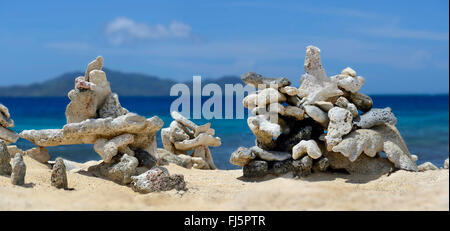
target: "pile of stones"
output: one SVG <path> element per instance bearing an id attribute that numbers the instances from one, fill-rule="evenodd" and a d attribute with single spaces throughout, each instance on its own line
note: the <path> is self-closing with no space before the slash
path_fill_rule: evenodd
<path id="1" fill-rule="evenodd" d="M 320 50 L 313 46 L 307 46 L 304 67 L 305 73 L 301 79 L 299 88 L 293 87 L 288 78 L 268 78 L 252 72 L 247 73 L 242 76 L 243 82 L 256 88 L 257 91 L 245 97 L 243 101 L 244 106 L 254 114 L 247 119 L 248 126 L 256 137 L 255 146 L 250 148 L 240 147 L 231 155 L 230 162 L 235 165 L 242 166 L 245 177 L 262 177 L 268 174 L 281 175 L 288 173 L 303 176 L 315 171 L 342 170 L 352 173 L 369 174 L 382 174 L 397 169 L 417 171 L 417 156 L 410 154 L 404 141 L 395 126 L 397 120 L 390 108 L 372 108 L 373 103 L 370 97 L 358 92 L 364 83 L 364 78 L 357 75 L 353 69 L 347 67 L 338 75 L 327 77 L 320 58 Z M 384 152 L 387 158 L 381 157 L 380 152 Z"/>
<path id="2" fill-rule="evenodd" d="M 142 169 L 147 170 L 151 169 L 157 165 L 159 158 L 157 150 L 156 134 L 163 126 L 163 121 L 157 116 L 148 119 L 135 113 L 130 112 L 121 106 L 118 95 L 112 92 L 105 73 L 102 69 L 103 65 L 103 59 L 100 55 L 88 65 L 84 76 L 76 77 L 75 82 L 75 88 L 67 94 L 71 101 L 66 108 L 66 116 L 67 124 L 61 129 L 27 130 L 22 131 L 19 136 L 30 141 L 36 145 L 34 156 L 47 156 L 40 161 L 47 163 L 49 159 L 48 151 L 44 147 L 64 145 L 83 144 L 94 144 L 94 149 L 102 159 L 101 163 L 90 168 L 92 174 L 98 176 L 107 178 L 121 184 L 128 185 L 133 181 L 132 177 L 139 175 Z M 63 183 L 54 183 L 58 185 L 68 186 Z M 54 179 L 65 178 L 55 176 Z M 54 166 L 62 165 L 56 162 Z"/>
<path id="3" fill-rule="evenodd" d="M 211 124 L 209 123 L 199 126 L 186 118 L 176 111 L 172 111 L 171 115 L 174 120 L 170 124 L 169 128 L 165 128 L 161 130 L 161 135 L 164 148 L 167 152 L 162 152 L 162 158 L 168 162 L 171 162 L 187 168 L 194 168 L 208 170 L 212 170 L 216 169 L 209 147 L 216 147 L 221 145 L 221 139 L 218 137 L 214 137 L 215 133 L 214 129 L 210 128 Z M 192 151 L 192 155 L 188 153 Z"/>

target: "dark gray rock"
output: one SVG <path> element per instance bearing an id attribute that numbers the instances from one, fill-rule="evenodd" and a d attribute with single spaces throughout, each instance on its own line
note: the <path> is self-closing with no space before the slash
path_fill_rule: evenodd
<path id="1" fill-rule="evenodd" d="M 244 177 L 253 178 L 263 177 L 267 175 L 268 173 L 268 164 L 266 161 L 260 160 L 254 160 L 245 165 L 243 169 L 243 173 Z"/>
<path id="2" fill-rule="evenodd" d="M 143 150 L 140 149 L 135 151 L 135 156 L 139 162 L 138 167 L 145 167 L 149 169 L 153 168 L 157 164 L 157 160 L 151 155 L 147 152 Z"/>
<path id="3" fill-rule="evenodd" d="M 23 160 L 23 158 L 21 154 L 19 153 L 17 153 L 14 158 L 13 162 L 11 178 L 11 183 L 15 185 L 24 185 L 25 183 L 26 166 Z"/>
<path id="4" fill-rule="evenodd" d="M 7 148 L 6 142 L 0 139 L 0 175 L 9 176 L 10 176 L 12 172 L 12 168 L 10 163 L 11 159 L 10 153 L 9 152 Z"/>
<path id="5" fill-rule="evenodd" d="M 66 168 L 64 162 L 65 161 L 61 158 L 56 158 L 55 163 L 53 166 L 51 176 L 51 185 L 57 188 L 61 188 L 65 189 L 68 188 L 68 184 L 67 177 Z"/>
<path id="6" fill-rule="evenodd" d="M 397 120 L 390 107 L 387 107 L 383 109 L 377 108 L 373 108 L 367 112 L 354 119 L 354 124 L 361 128 L 369 128 L 386 123 L 388 123 L 392 125 L 396 125 Z"/>
<path id="7" fill-rule="evenodd" d="M 276 141 L 276 144 L 277 150 L 283 151 L 291 153 L 292 152 L 292 148 L 296 145 L 302 140 L 310 140 L 313 129 L 311 125 L 307 125 L 305 126 L 300 128 L 299 130 L 293 131 L 289 134 L 281 134 Z"/>
<path id="8" fill-rule="evenodd" d="M 278 161 L 274 162 L 271 171 L 271 173 L 277 175 L 283 175 L 291 172 L 294 171 L 294 168 L 292 164 L 292 160 L 288 160 L 284 161 Z"/>
<path id="9" fill-rule="evenodd" d="M 328 159 L 325 157 L 322 158 L 318 161 L 316 163 L 317 167 L 317 171 L 318 170 L 322 172 L 326 172 L 330 164 Z"/>
<path id="10" fill-rule="evenodd" d="M 264 77 L 261 75 L 253 72 L 249 72 L 245 74 L 241 76 L 241 78 L 243 82 L 256 88 L 260 87 L 258 86 L 260 85 L 264 85 L 264 88 L 270 87 L 270 85 L 277 85 L 277 89 L 278 88 L 291 85 L 291 83 L 289 79 L 285 78 L 272 78 Z"/>

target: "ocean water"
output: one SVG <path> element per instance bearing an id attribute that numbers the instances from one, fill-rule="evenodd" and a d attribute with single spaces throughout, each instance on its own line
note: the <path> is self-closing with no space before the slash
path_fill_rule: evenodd
<path id="1" fill-rule="evenodd" d="M 391 107 L 398 120 L 397 127 L 401 133 L 411 153 L 419 156 L 419 164 L 429 160 L 439 167 L 443 165 L 443 161 L 449 156 L 449 95 L 437 95 L 433 96 L 423 95 L 373 95 L 374 107 L 378 108 Z M 67 97 L 55 98 L 0 98 L 0 102 L 7 106 L 16 125 L 13 129 L 17 132 L 28 129 L 39 129 L 62 128 L 65 123 L 65 109 L 69 101 Z M 247 126 L 246 119 L 223 120 L 215 119 L 208 121 L 203 119 L 193 121 L 199 124 L 210 122 L 216 131 L 216 135 L 222 138 L 222 146 L 211 148 L 214 160 L 219 169 L 235 169 L 239 167 L 229 164 L 229 158 L 232 152 L 240 146 L 253 146 L 255 138 Z M 169 113 L 170 105 L 175 97 L 120 97 L 121 105 L 131 111 L 147 117 L 158 115 L 164 122 L 164 127 L 168 127 L 172 120 Z M 73 161 L 82 162 L 90 160 L 99 160 L 100 158 L 93 150 L 93 145 L 85 144 L 81 145 L 74 145 L 54 147 L 50 147 L 49 150 L 52 160 L 59 156 Z M 17 145 L 24 150 L 35 146 L 33 144 L 20 138 Z M 157 136 L 158 147 L 162 147 L 160 132 Z"/>

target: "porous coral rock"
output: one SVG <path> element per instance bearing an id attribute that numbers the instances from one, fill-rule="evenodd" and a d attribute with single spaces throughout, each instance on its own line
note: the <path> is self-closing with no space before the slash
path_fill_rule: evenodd
<path id="1" fill-rule="evenodd" d="M 447 158 L 444 162 L 444 169 L 449 169 L 449 158 Z"/>
<path id="2" fill-rule="evenodd" d="M 347 91 L 350 92 L 354 93 L 360 90 L 365 81 L 363 77 L 359 76 L 358 77 L 354 77 L 346 75 L 336 75 L 331 77 L 330 76 L 331 81 L 336 83 L 338 87 Z"/>
<path id="3" fill-rule="evenodd" d="M 117 161 L 118 158 L 117 155 L 111 163 L 107 163 L 103 162 L 99 167 L 99 171 L 101 175 L 110 179 L 119 184 L 123 184 L 124 185 L 128 184 L 133 180 L 130 178 L 136 174 L 136 169 L 139 164 L 137 158 L 125 154 Z"/>
<path id="4" fill-rule="evenodd" d="M 51 176 L 51 185 L 57 188 L 62 189 L 60 188 L 64 189 L 68 188 L 68 183 L 67 178 L 66 167 L 62 158 L 56 158 L 55 163 L 53 166 Z"/>
<path id="5" fill-rule="evenodd" d="M 248 164 L 251 160 L 255 159 L 256 155 L 249 149 L 244 147 L 239 147 L 237 150 L 232 153 L 230 159 L 230 163 L 242 167 Z"/>
<path id="6" fill-rule="evenodd" d="M 393 163 L 394 163 L 395 167 L 405 170 L 412 171 L 417 171 L 418 169 L 404 141 L 396 127 L 392 125 L 388 124 L 383 124 L 385 125 L 381 125 L 371 128 L 378 132 L 383 138 L 383 152 L 386 153 L 387 158 Z"/>
<path id="7" fill-rule="evenodd" d="M 110 117 L 115 118 L 124 115 L 128 113 L 128 110 L 122 107 L 119 101 L 118 96 L 116 93 L 112 93 L 107 96 L 107 97 L 104 104 L 98 109 L 98 116 L 101 118 L 105 118 Z"/>
<path id="8" fill-rule="evenodd" d="M 125 134 L 130 134 L 134 135 L 134 141 L 128 145 L 131 149 L 141 149 L 147 151 L 157 159 L 157 154 L 154 145 L 156 140 L 155 136 L 158 130 L 160 130 L 163 125 L 162 120 L 157 116 L 147 119 L 134 113 L 126 113 L 128 114 L 114 118 L 110 118 L 91 119 L 76 123 L 67 124 L 61 129 L 27 130 L 22 131 L 20 134 L 21 137 L 30 141 L 39 146 L 43 147 L 76 144 L 95 144 L 98 139 L 103 139 L 110 140 L 118 136 Z"/>
<path id="9" fill-rule="evenodd" d="M 23 158 L 21 154 L 20 153 L 16 153 L 14 158 L 13 161 L 11 179 L 11 183 L 15 185 L 23 185 L 25 184 L 26 166 L 23 160 Z"/>
<path id="10" fill-rule="evenodd" d="M 292 152 L 292 158 L 295 160 L 305 155 L 307 155 L 314 159 L 319 159 L 322 155 L 321 151 L 317 144 L 314 140 L 303 140 L 293 147 Z"/>
<path id="11" fill-rule="evenodd" d="M 355 124 L 359 127 L 364 128 L 370 128 L 377 125 L 381 125 L 385 123 L 390 123 L 388 124 L 395 125 L 397 121 L 397 120 L 395 116 L 392 112 L 391 108 L 387 107 L 388 108 L 381 109 L 377 108 L 373 108 L 369 111 L 363 114 L 356 118 L 355 117 L 354 124 Z"/>
<path id="12" fill-rule="evenodd" d="M 256 88 L 269 88 L 273 86 L 277 88 L 288 86 L 291 84 L 290 80 L 286 78 L 272 78 L 264 77 L 261 75 L 253 72 L 249 72 L 242 75 L 241 78 L 243 82 Z"/>
<path id="13" fill-rule="evenodd" d="M 334 107 L 328 112 L 328 116 L 330 120 L 328 127 L 328 131 L 325 137 L 326 142 L 328 150 L 329 150 L 342 141 L 342 136 L 349 134 L 352 129 L 352 123 L 353 117 L 350 111 L 339 107 Z"/>
<path id="14" fill-rule="evenodd" d="M 162 167 L 155 167 L 140 175 L 132 177 L 131 187 L 134 191 L 142 193 L 148 193 L 155 192 L 168 191 L 174 189 L 179 191 L 183 190 L 183 191 L 187 190 L 185 181 L 183 175 L 178 174 L 170 175 L 167 170 Z"/>
<path id="15" fill-rule="evenodd" d="M 280 125 L 271 122 L 267 120 L 264 116 L 260 115 L 256 116 L 252 116 L 247 119 L 247 123 L 249 127 L 257 138 L 258 140 L 264 144 L 270 144 L 273 142 L 273 138 L 274 138 L 278 137 L 281 133 L 280 129 L 281 131 Z"/>
<path id="16" fill-rule="evenodd" d="M 366 129 L 358 129 L 345 136 L 341 142 L 331 149 L 335 152 L 340 152 L 352 162 L 358 158 L 360 154 L 364 153 L 370 157 L 375 157 L 377 153 L 381 151 L 383 146 L 383 140 L 380 134 L 374 130 Z"/>
<path id="17" fill-rule="evenodd" d="M 122 134 L 110 140 L 104 139 L 103 138 L 97 139 L 94 145 L 94 150 L 101 156 L 105 163 L 109 163 L 114 156 L 118 154 L 119 150 L 119 148 L 122 148 L 134 142 L 134 136 L 131 134 Z"/>
<path id="18" fill-rule="evenodd" d="M 189 158 L 190 167 L 201 169 L 216 169 L 209 147 L 209 146 L 216 147 L 221 145 L 221 139 L 218 137 L 214 137 L 215 133 L 215 130 L 211 128 L 211 124 L 209 123 L 199 126 L 192 122 L 176 111 L 172 111 L 171 116 L 175 120 L 171 122 L 170 127 L 162 130 L 161 135 L 164 148 L 174 155 L 182 154 L 184 159 Z M 179 158 L 170 157 L 169 160 L 181 163 L 185 161 Z M 188 156 L 188 151 L 193 151 L 192 156 Z"/>
<path id="19" fill-rule="evenodd" d="M 14 143 L 19 139 L 19 135 L 13 131 L 7 128 L 0 126 L 0 140 L 4 140 L 9 143 Z"/>
<path id="20" fill-rule="evenodd" d="M 317 101 L 323 101 L 329 98 L 336 96 L 342 95 L 344 93 L 338 89 L 337 83 L 332 81 L 326 75 L 325 71 L 322 66 L 320 55 L 320 49 L 311 45 L 306 48 L 306 53 L 304 65 L 304 69 L 307 74 L 303 75 L 300 81 L 301 85 L 299 89 L 299 96 L 303 98 L 303 102 L 308 104 L 312 104 Z"/>

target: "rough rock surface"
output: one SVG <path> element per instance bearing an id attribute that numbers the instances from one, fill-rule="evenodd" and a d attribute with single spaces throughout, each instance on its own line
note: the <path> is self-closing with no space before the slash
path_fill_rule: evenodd
<path id="1" fill-rule="evenodd" d="M 272 123 L 266 119 L 263 115 L 257 115 L 259 116 L 254 116 L 250 117 L 247 119 L 247 123 L 249 127 L 253 133 L 261 143 L 269 145 L 273 143 L 273 138 L 274 138 L 278 137 L 281 133 L 281 129 L 280 125 L 273 123 Z"/>
<path id="2" fill-rule="evenodd" d="M 128 134 L 134 134 L 134 141 L 127 146 L 133 149 L 141 149 L 146 151 L 153 155 L 157 158 L 156 148 L 154 142 L 157 140 L 155 136 L 158 130 L 160 130 L 163 125 L 162 120 L 155 116 L 149 119 L 147 119 L 134 113 L 128 113 L 128 114 L 114 118 L 89 119 L 79 123 L 66 124 L 62 129 L 30 130 L 26 130 L 20 133 L 21 137 L 30 141 L 37 145 L 42 147 L 75 144 L 95 144 L 100 139 L 110 140 L 121 135 Z"/>
<path id="3" fill-rule="evenodd" d="M 391 108 L 387 107 L 388 108 L 381 109 L 377 108 L 373 108 L 369 111 L 361 115 L 354 120 L 354 124 L 361 128 L 370 128 L 377 125 L 381 125 L 385 123 L 389 123 L 391 125 L 395 125 L 397 121 L 396 117 L 395 116 L 392 112 Z"/>
<path id="4" fill-rule="evenodd" d="M 255 159 L 256 155 L 249 149 L 244 147 L 239 147 L 237 150 L 232 153 L 230 159 L 230 163 L 242 167 L 248 164 L 251 160 Z"/>
<path id="5" fill-rule="evenodd" d="M 26 166 L 23 160 L 23 158 L 21 154 L 19 153 L 17 153 L 14 158 L 13 161 L 11 179 L 11 183 L 15 185 L 23 185 L 25 184 Z"/>
<path id="6" fill-rule="evenodd" d="M 130 183 L 133 180 L 130 178 L 136 174 L 136 169 L 139 163 L 138 159 L 134 157 L 124 154 L 117 162 L 118 156 L 114 158 L 113 162 L 109 163 L 104 163 L 99 166 L 99 170 L 101 175 L 108 178 L 117 183 L 125 185 Z"/>
<path id="7" fill-rule="evenodd" d="M 343 170 L 357 174 L 366 174 L 380 176 L 395 169 L 414 171 L 418 170 L 416 165 L 417 157 L 410 154 L 399 132 L 395 127 L 396 119 L 390 108 L 380 109 L 372 109 L 373 103 L 372 99 L 368 96 L 358 92 L 365 82 L 364 78 L 357 75 L 356 71 L 349 67 L 342 70 L 340 74 L 328 77 L 322 65 L 319 48 L 312 46 L 307 46 L 304 64 L 305 73 L 300 80 L 300 88 L 295 88 L 282 79 L 269 79 L 275 86 L 268 86 L 269 80 L 255 92 L 249 94 L 243 101 L 244 106 L 255 115 L 248 118 L 247 122 L 250 129 L 256 138 L 256 146 L 249 149 L 241 147 L 231 155 L 230 162 L 239 166 L 243 166 L 244 176 L 255 177 L 262 177 L 268 174 L 273 174 L 278 176 L 290 173 L 297 176 L 304 177 L 311 173 L 312 165 L 315 172 L 324 171 Z M 243 79 L 245 83 L 256 86 L 256 82 L 263 83 L 263 78 L 253 73 L 247 73 Z M 383 151 L 388 158 L 381 158 Z M 188 133 L 180 132 L 181 135 L 190 136 Z M 168 132 L 164 132 L 164 136 L 168 136 Z M 286 82 L 286 84 L 276 84 L 281 82 Z M 286 154 L 291 154 L 289 159 Z"/>
<path id="8" fill-rule="evenodd" d="M 100 56 L 87 65 L 85 76 L 81 76 L 75 79 L 75 88 L 68 93 L 70 101 L 66 108 L 66 116 L 67 124 L 61 129 L 27 130 L 23 131 L 19 136 L 32 142 L 39 147 L 79 144 L 95 144 L 94 149 L 102 158 L 106 164 L 111 162 L 114 157 L 120 154 L 126 154 L 130 156 L 134 156 L 136 151 L 142 150 L 150 154 L 154 159 L 158 160 L 156 137 L 157 132 L 163 127 L 163 121 L 156 116 L 148 119 L 131 112 L 122 107 L 117 94 L 111 92 L 111 88 L 104 71 L 102 71 L 103 63 L 103 58 Z M 0 137 L 5 132 L 0 126 Z M 46 162 L 47 157 L 40 160 L 42 162 Z M 13 139 L 8 142 L 15 142 Z"/>
<path id="9" fill-rule="evenodd" d="M 358 109 L 364 112 L 366 112 L 370 110 L 372 108 L 373 104 L 372 98 L 368 96 L 358 92 L 354 93 L 347 93 L 346 96 Z"/>
<path id="10" fill-rule="evenodd" d="M 53 166 L 51 176 L 51 185 L 57 188 L 64 189 L 68 188 L 68 183 L 67 178 L 66 167 L 62 158 L 56 158 L 55 163 Z"/>
<path id="11" fill-rule="evenodd" d="M 360 90 L 360 89 L 364 83 L 364 78 L 360 76 L 356 77 L 354 77 L 346 75 L 336 75 L 331 77 L 330 76 L 331 81 L 336 83 L 338 87 L 346 91 L 354 93 Z"/>
<path id="12" fill-rule="evenodd" d="M 291 158 L 291 154 L 286 152 L 268 151 L 261 148 L 257 146 L 254 146 L 250 148 L 250 151 L 256 155 L 259 158 L 266 161 L 283 161 L 288 159 Z"/>
<path id="13" fill-rule="evenodd" d="M 322 155 L 321 151 L 316 142 L 317 141 L 311 140 L 303 140 L 293 147 L 292 154 L 292 158 L 295 160 L 307 154 L 309 156 L 314 159 L 319 159 Z"/>
<path id="14" fill-rule="evenodd" d="M 10 114 L 8 108 L 2 104 L 0 102 L 0 126 L 5 127 L 14 127 L 14 121 L 10 118 Z"/>
<path id="15" fill-rule="evenodd" d="M 444 169 L 449 169 L 449 158 L 447 158 L 444 162 Z"/>
<path id="16" fill-rule="evenodd" d="M 4 140 L 10 143 L 14 143 L 19 139 L 19 135 L 13 131 L 7 128 L 0 126 L 0 139 Z"/>
<path id="17" fill-rule="evenodd" d="M 243 167 L 243 176 L 245 177 L 252 178 L 263 177 L 267 175 L 268 173 L 268 164 L 266 161 L 258 160 L 253 160 Z"/>
<path id="18" fill-rule="evenodd" d="M 335 152 L 339 152 L 353 162 L 363 153 L 370 157 L 375 157 L 377 153 L 381 151 L 383 147 L 383 139 L 381 135 L 377 132 L 373 130 L 367 129 L 359 129 L 354 131 L 348 135 L 337 145 L 331 149 Z"/>
<path id="19" fill-rule="evenodd" d="M 216 169 L 211 152 L 209 147 L 216 147 L 221 145 L 221 140 L 219 137 L 215 137 L 215 130 L 210 127 L 210 123 L 205 124 L 200 126 L 192 122 L 176 111 L 172 111 L 171 115 L 174 120 L 170 124 L 169 128 L 162 129 L 161 134 L 162 142 L 164 147 L 169 153 L 177 155 L 182 155 L 182 159 L 168 155 L 168 162 L 173 161 L 179 163 L 178 165 L 192 167 L 202 169 Z M 187 155 L 189 151 L 193 151 L 192 156 Z"/>
<path id="20" fill-rule="evenodd" d="M 182 167 L 190 169 L 190 168 L 201 169 L 209 169 L 209 165 L 208 164 L 205 160 L 200 157 L 193 157 L 189 155 L 181 154 L 174 154 L 164 149 L 158 149 L 158 152 L 160 156 L 160 160 L 163 160 L 164 162 L 173 163 Z"/>
<path id="21" fill-rule="evenodd" d="M 365 155 L 360 155 L 356 160 L 352 162 L 346 157 L 340 153 L 333 152 L 329 152 L 325 151 L 324 156 L 329 160 L 330 168 L 335 170 L 339 170 L 343 169 L 352 174 L 377 175 L 383 175 L 392 172 L 394 169 L 394 165 L 388 159 L 384 158 L 372 158 Z"/>
<path id="22" fill-rule="evenodd" d="M 105 163 L 109 163 L 114 156 L 118 154 L 120 148 L 123 148 L 130 144 L 134 142 L 134 136 L 130 134 L 126 133 L 128 134 L 123 134 L 116 137 L 110 140 L 105 139 L 103 138 L 97 139 L 94 146 L 94 150 L 101 156 Z"/>
<path id="23" fill-rule="evenodd" d="M 98 110 L 98 116 L 101 118 L 105 118 L 110 117 L 115 118 L 124 115 L 128 113 L 128 110 L 122 107 L 119 101 L 118 96 L 116 93 L 112 93 L 110 94 L 109 94 L 105 101 L 105 102 Z"/>
<path id="24" fill-rule="evenodd" d="M 261 75 L 253 72 L 249 72 L 245 74 L 241 76 L 241 78 L 243 82 L 256 88 L 268 88 L 272 86 L 276 86 L 278 88 L 286 86 L 289 86 L 291 83 L 289 79 L 285 78 L 272 78 L 264 77 Z"/>
<path id="25" fill-rule="evenodd" d="M 378 132 L 383 138 L 383 150 L 386 154 L 388 159 L 398 168 L 410 171 L 418 171 L 417 165 L 415 163 L 404 141 L 396 127 L 392 125 L 388 124 L 383 124 L 385 125 L 381 125 L 371 128 Z"/>
<path id="26" fill-rule="evenodd" d="M 162 167 L 155 167 L 140 175 L 132 177 L 131 187 L 134 191 L 142 193 L 148 193 L 155 192 L 168 191 L 174 189 L 178 191 L 187 191 L 186 184 L 183 175 L 178 174 L 170 175 L 166 169 Z"/>
<path id="27" fill-rule="evenodd" d="M 2 140 L 0 140 L 0 175 L 9 176 L 10 176 L 12 172 L 12 168 L 10 163 L 11 157 L 6 145 L 6 142 Z"/>
<path id="28" fill-rule="evenodd" d="M 352 123 L 353 117 L 351 112 L 345 109 L 338 107 L 334 107 L 328 112 L 328 116 L 330 121 L 328 127 L 328 131 L 325 137 L 326 142 L 328 150 L 330 150 L 342 141 L 342 136 L 343 136 L 351 132 L 352 128 Z"/>

